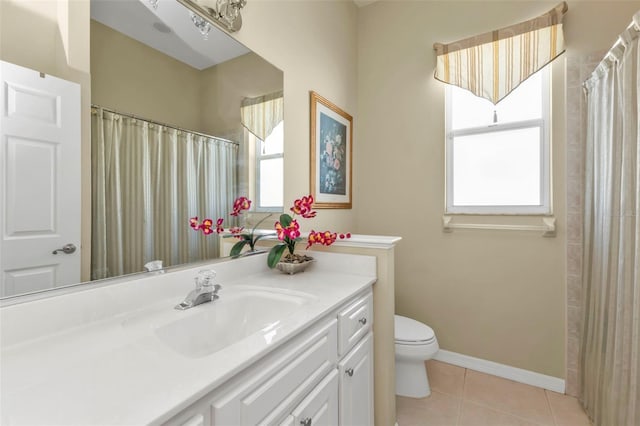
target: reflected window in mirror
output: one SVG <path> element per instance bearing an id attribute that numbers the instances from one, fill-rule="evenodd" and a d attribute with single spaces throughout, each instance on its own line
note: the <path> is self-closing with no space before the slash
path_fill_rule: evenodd
<path id="1" fill-rule="evenodd" d="M 267 137 L 264 141 L 254 138 L 256 141 L 256 211 L 282 211 L 283 207 L 283 183 L 284 130 L 284 123 L 282 120 Z"/>
<path id="2" fill-rule="evenodd" d="M 284 146 L 283 95 L 282 90 L 257 97 L 243 99 L 241 105 L 241 121 L 244 128 L 244 136 L 249 156 L 248 160 L 249 168 L 249 196 L 253 199 L 256 212 L 281 212 L 283 207 L 283 164 Z"/>

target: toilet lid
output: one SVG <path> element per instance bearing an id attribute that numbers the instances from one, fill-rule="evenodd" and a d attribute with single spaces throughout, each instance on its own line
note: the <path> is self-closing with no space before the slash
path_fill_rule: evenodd
<path id="1" fill-rule="evenodd" d="M 395 315 L 395 341 L 416 342 L 428 341 L 435 338 L 435 333 L 430 327 L 420 322 L 413 319 L 398 315 Z"/>

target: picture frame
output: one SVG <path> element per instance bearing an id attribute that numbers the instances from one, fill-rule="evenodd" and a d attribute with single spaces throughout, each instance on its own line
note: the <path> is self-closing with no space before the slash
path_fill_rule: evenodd
<path id="1" fill-rule="evenodd" d="M 325 98 L 310 90 L 310 191 L 314 198 L 314 208 L 352 209 L 352 183 L 353 117 Z"/>

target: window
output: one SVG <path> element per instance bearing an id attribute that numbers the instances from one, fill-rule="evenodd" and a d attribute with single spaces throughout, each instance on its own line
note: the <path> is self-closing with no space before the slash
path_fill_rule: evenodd
<path id="1" fill-rule="evenodd" d="M 256 180 L 256 211 L 282 211 L 283 205 L 283 172 L 284 134 L 283 136 L 284 120 L 280 122 L 267 137 L 265 141 L 255 138 L 256 144 L 256 168 L 255 172 Z"/>
<path id="2" fill-rule="evenodd" d="M 525 81 L 516 89 L 496 105 L 465 90 L 449 85 L 446 94 L 446 213 L 491 214 L 551 214 L 550 200 L 549 95 L 549 67 L 545 67 Z"/>

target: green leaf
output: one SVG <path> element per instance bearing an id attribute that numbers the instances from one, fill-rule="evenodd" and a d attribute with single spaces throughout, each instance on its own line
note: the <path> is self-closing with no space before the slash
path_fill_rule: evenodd
<path id="1" fill-rule="evenodd" d="M 246 240 L 243 240 L 238 242 L 231 248 L 230 253 L 230 257 L 234 257 L 238 256 L 241 252 L 243 248 L 250 241 Z"/>
<path id="2" fill-rule="evenodd" d="M 282 226 L 286 228 L 287 227 L 289 226 L 292 220 L 292 218 L 290 215 L 286 214 L 282 214 L 280 217 L 280 222 Z"/>
<path id="3" fill-rule="evenodd" d="M 282 244 L 278 244 L 271 249 L 268 255 L 268 264 L 269 268 L 274 268 L 280 259 L 286 247 L 286 245 Z"/>

